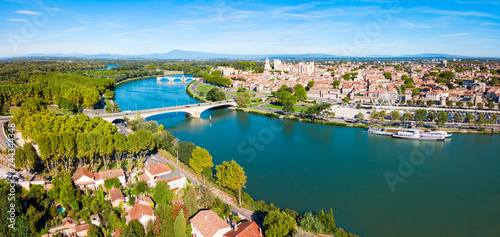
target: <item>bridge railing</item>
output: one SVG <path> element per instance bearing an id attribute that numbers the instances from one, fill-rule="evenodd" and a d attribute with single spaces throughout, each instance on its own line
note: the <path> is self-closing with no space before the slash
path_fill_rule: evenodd
<path id="1" fill-rule="evenodd" d="M 163 111 L 167 111 L 179 109 L 183 108 L 198 107 L 217 104 L 222 104 L 236 102 L 234 101 L 236 100 L 232 99 L 230 100 L 214 102 L 210 102 L 202 103 L 192 104 L 177 106 L 166 107 L 150 109 L 134 111 L 126 111 L 115 113 L 105 114 L 101 114 L 98 116 L 103 117 L 112 117 L 130 115 L 135 115 L 140 112 L 141 113 L 145 113 Z"/>

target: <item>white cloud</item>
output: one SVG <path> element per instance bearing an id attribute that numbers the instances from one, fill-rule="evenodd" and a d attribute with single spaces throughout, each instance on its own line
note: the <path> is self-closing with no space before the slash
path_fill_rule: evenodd
<path id="1" fill-rule="evenodd" d="M 50 8 L 51 11 L 58 12 L 62 12 L 63 10 L 59 8 Z"/>
<path id="2" fill-rule="evenodd" d="M 79 22 L 85 24 L 91 24 L 94 22 L 80 20 Z"/>
<path id="3" fill-rule="evenodd" d="M 19 22 L 29 22 L 25 19 L 8 19 L 8 21 Z"/>
<path id="4" fill-rule="evenodd" d="M 500 26 L 500 24 L 498 23 L 481 23 L 481 25 L 496 26 Z"/>
<path id="5" fill-rule="evenodd" d="M 26 10 L 19 10 L 14 12 L 16 13 L 30 15 L 40 15 L 40 13 L 38 12 Z"/>
<path id="6" fill-rule="evenodd" d="M 80 32 L 86 30 L 86 28 L 84 27 L 80 27 L 82 28 L 76 28 L 65 30 L 64 33 L 69 33 Z"/>
<path id="7" fill-rule="evenodd" d="M 439 37 L 452 37 L 461 36 L 470 35 L 470 33 L 457 33 L 455 34 L 442 35 Z"/>
<path id="8" fill-rule="evenodd" d="M 482 12 L 474 11 L 459 11 L 441 10 L 424 10 L 423 13 L 429 13 L 447 15 L 454 15 L 472 17 L 485 17 L 497 19 L 500 19 L 500 17 L 496 15 Z"/>

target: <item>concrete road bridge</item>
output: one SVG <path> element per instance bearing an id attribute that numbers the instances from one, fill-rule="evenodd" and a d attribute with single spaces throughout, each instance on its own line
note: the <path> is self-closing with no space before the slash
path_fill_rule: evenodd
<path id="1" fill-rule="evenodd" d="M 172 82 L 176 80 L 179 80 L 183 82 L 194 80 L 201 80 L 202 78 L 189 77 L 185 77 L 184 75 L 181 77 L 175 77 L 159 76 L 157 77 L 157 81 L 159 82 L 163 80 Z"/>
<path id="2" fill-rule="evenodd" d="M 141 117 L 145 118 L 156 115 L 174 112 L 183 112 L 187 115 L 196 118 L 200 118 L 201 113 L 209 109 L 223 107 L 236 107 L 237 105 L 234 100 L 228 100 L 224 101 L 193 104 L 160 108 L 134 111 L 125 111 L 117 113 L 101 114 L 95 115 L 101 117 L 105 120 L 111 122 L 117 119 L 122 119 L 125 117 L 132 119 L 139 113 Z"/>

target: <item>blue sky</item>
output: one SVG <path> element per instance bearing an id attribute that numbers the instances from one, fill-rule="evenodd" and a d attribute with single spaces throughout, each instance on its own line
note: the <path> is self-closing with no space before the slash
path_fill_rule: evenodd
<path id="1" fill-rule="evenodd" d="M 476 56 L 500 57 L 500 1 L 463 0 L 459 1 L 399 1 L 375 0 L 307 2 L 301 1 L 259 1 L 231 0 L 209 1 L 86 1 L 55 0 L 43 1 L 13 0 L 1 1 L 0 16 L 0 57 L 18 56 L 32 53 L 135 54 L 164 53 L 174 49 L 219 53 L 242 54 L 285 54 L 318 53 L 353 56 L 376 55 L 394 55 L 428 53 L 443 53 Z"/>

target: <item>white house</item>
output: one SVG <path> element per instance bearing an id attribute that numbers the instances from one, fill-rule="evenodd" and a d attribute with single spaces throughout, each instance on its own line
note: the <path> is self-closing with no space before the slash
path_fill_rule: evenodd
<path id="1" fill-rule="evenodd" d="M 185 176 L 177 171 L 174 171 L 167 174 L 162 175 L 158 176 L 156 182 L 161 180 L 167 182 L 171 190 L 178 190 L 184 188 L 186 184 L 186 180 Z"/>
<path id="2" fill-rule="evenodd" d="M 172 169 L 165 164 L 161 163 L 159 164 L 147 166 L 143 169 L 143 174 L 139 176 L 140 181 L 144 181 L 151 187 L 155 186 L 155 180 L 156 180 L 158 176 L 167 174 L 172 172 Z"/>
<path id="3" fill-rule="evenodd" d="M 148 186 L 152 187 L 156 186 L 158 181 L 163 181 L 167 182 L 171 190 L 178 190 L 184 188 L 186 184 L 186 180 L 185 176 L 177 171 L 174 171 L 164 163 L 160 163 L 155 165 L 147 166 L 143 169 L 144 173 L 139 176 L 139 180 L 147 182 Z"/>
<path id="4" fill-rule="evenodd" d="M 87 187 L 91 189 L 94 189 L 94 177 L 93 173 L 85 168 L 81 167 L 83 168 L 79 168 L 74 172 L 73 176 L 73 180 L 75 184 L 75 186 L 81 189 L 85 189 L 85 187 Z"/>
<path id="5" fill-rule="evenodd" d="M 126 222 L 128 223 L 132 220 L 137 220 L 145 227 L 147 226 L 149 222 L 153 222 L 156 218 L 154 215 L 154 211 L 152 207 L 149 205 L 140 204 L 136 204 L 135 206 L 130 209 L 129 209 L 128 213 L 129 213 L 126 217 Z"/>

